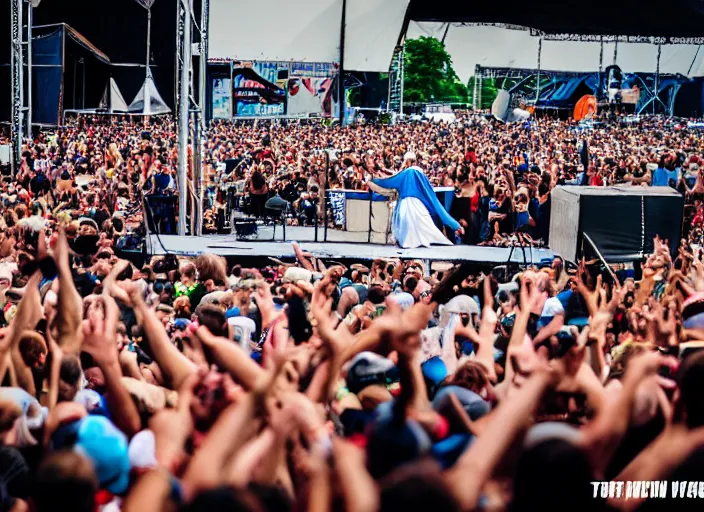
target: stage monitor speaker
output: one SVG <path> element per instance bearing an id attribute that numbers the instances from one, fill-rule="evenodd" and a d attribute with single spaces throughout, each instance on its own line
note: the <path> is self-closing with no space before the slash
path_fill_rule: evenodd
<path id="1" fill-rule="evenodd" d="M 672 255 L 676 253 L 682 230 L 684 199 L 678 192 L 669 187 L 598 187 L 558 186 L 551 192 L 551 211 L 549 245 L 552 250 L 567 260 L 575 262 L 582 256 L 583 233 L 587 233 L 597 246 L 606 261 L 613 262 L 637 260 L 653 252 L 653 239 L 656 235 L 668 240 Z"/>

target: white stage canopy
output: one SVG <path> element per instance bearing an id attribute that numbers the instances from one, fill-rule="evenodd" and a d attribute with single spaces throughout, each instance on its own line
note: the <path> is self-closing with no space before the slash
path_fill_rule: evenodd
<path id="1" fill-rule="evenodd" d="M 210 0 L 209 40 L 209 59 L 322 62 L 339 62 L 342 0 L 273 0 L 265 4 L 254 2 L 234 2 L 230 0 Z M 346 17 L 344 68 L 350 71 L 387 72 L 402 27 L 405 14 L 410 0 L 347 0 Z"/>
<path id="2" fill-rule="evenodd" d="M 476 66 L 503 68 L 534 69 L 538 68 L 538 54 L 539 36 L 531 34 L 530 29 L 508 28 L 498 26 L 451 23 L 446 33 L 448 23 L 432 22 L 410 22 L 406 38 L 416 38 L 422 36 L 431 36 L 441 39 L 445 36 L 445 45 L 453 61 L 453 66 L 459 77 L 465 84 L 474 73 Z M 549 36 L 543 39 L 540 66 L 541 70 L 579 72 L 594 72 L 599 70 L 600 42 L 568 41 L 554 41 Z M 704 47 L 692 44 L 663 44 L 661 48 L 660 73 L 678 73 L 688 76 L 704 76 Z M 618 42 L 616 63 L 625 72 L 656 72 L 658 45 L 649 43 Z M 613 63 L 614 48 L 616 43 L 606 41 L 603 45 L 603 68 Z"/>

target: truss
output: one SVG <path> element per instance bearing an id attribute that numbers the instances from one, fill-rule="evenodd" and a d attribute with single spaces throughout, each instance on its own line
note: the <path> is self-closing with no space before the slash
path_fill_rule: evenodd
<path id="1" fill-rule="evenodd" d="M 403 92 L 404 70 L 404 45 L 400 45 L 395 48 L 392 59 L 389 74 L 388 110 L 394 112 L 403 113 Z"/>
<path id="2" fill-rule="evenodd" d="M 517 99 L 522 98 L 528 103 L 534 102 L 539 95 L 548 92 L 558 85 L 563 78 L 583 76 L 590 73 L 546 70 L 482 67 L 477 66 L 475 73 L 475 94 L 481 95 L 481 87 L 476 84 L 482 80 L 489 79 L 495 80 L 497 88 L 505 89 L 512 93 Z M 661 74 L 656 69 L 656 73 L 635 73 L 637 84 L 641 91 L 641 96 L 635 111 L 639 114 L 660 113 L 668 115 L 673 115 L 676 96 L 687 77 L 674 74 Z M 600 90 L 605 86 L 603 73 L 599 72 L 599 79 L 600 89 L 597 93 L 597 97 L 606 97 L 606 90 Z M 662 88 L 661 84 L 666 80 L 672 83 L 666 89 Z"/>
<path id="3" fill-rule="evenodd" d="M 24 0 L 11 0 L 10 4 L 11 10 L 10 16 L 11 20 L 11 61 L 10 65 L 11 81 L 11 130 L 13 153 L 13 173 L 19 164 L 22 144 L 26 134 L 31 136 L 32 118 L 31 114 L 32 74 L 31 37 L 32 15 L 32 5 Z"/>
<path id="4" fill-rule="evenodd" d="M 179 206 L 178 234 L 182 236 L 187 234 L 198 235 L 202 234 L 203 202 L 202 149 L 205 126 L 205 95 L 208 46 L 209 0 L 202 0 L 200 20 L 196 20 L 192 0 L 178 0 L 176 41 L 175 104 L 177 108 L 178 137 L 179 145 L 178 174 Z M 189 162 L 189 146 L 191 158 Z M 192 171 L 189 176 L 189 167 Z"/>

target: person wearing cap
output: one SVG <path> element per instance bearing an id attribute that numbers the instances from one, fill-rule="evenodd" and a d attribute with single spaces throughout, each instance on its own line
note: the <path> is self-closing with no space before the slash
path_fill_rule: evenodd
<path id="1" fill-rule="evenodd" d="M 435 218 L 453 232 L 462 234 L 464 230 L 457 221 L 450 216 L 437 198 L 428 178 L 421 169 L 416 166 L 416 155 L 410 152 L 405 155 L 403 166 L 404 170 L 389 178 L 376 179 L 368 183 L 370 189 L 383 195 L 397 195 L 397 201 L 392 218 L 392 229 L 395 240 L 399 246 L 405 248 L 428 247 L 432 245 L 450 245 L 454 243 L 447 239 L 435 224 Z"/>

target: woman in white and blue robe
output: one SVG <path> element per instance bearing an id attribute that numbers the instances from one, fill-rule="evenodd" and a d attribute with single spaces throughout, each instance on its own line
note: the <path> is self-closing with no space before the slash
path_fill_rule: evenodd
<path id="1" fill-rule="evenodd" d="M 389 178 L 374 179 L 369 185 L 371 189 L 386 196 L 391 189 L 398 194 L 397 203 L 392 216 L 392 232 L 399 246 L 405 248 L 427 247 L 431 245 L 453 245 L 437 227 L 433 219 L 439 219 L 442 224 L 450 228 L 454 232 L 462 232 L 460 225 L 456 220 L 449 215 L 438 199 L 428 179 L 418 167 L 409 167 Z"/>

